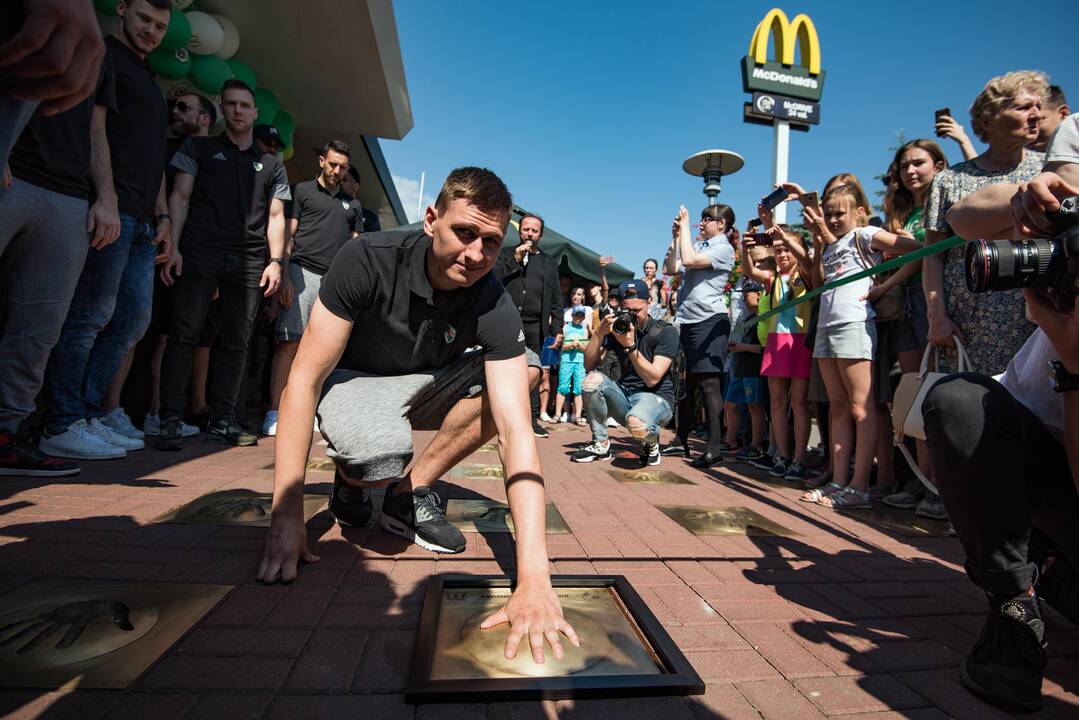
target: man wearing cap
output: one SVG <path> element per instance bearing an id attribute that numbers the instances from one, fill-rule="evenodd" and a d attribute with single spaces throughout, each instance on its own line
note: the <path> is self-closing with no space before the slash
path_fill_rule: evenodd
<path id="1" fill-rule="evenodd" d="M 585 412 L 592 430 L 593 442 L 570 456 L 572 461 L 584 463 L 612 458 L 608 436 L 607 419 L 612 418 L 629 429 L 632 436 L 641 442 L 641 466 L 658 465 L 661 458 L 658 447 L 659 428 L 671 420 L 674 403 L 674 386 L 670 370 L 680 345 L 676 329 L 649 316 L 649 288 L 643 280 L 635 279 L 620 284 L 617 293 L 623 312 L 604 317 L 585 350 L 584 359 L 585 368 L 589 373 L 582 384 Z M 614 353 L 620 368 L 620 379 L 616 382 L 596 370 L 608 353 Z"/>
<path id="2" fill-rule="evenodd" d="M 292 581 L 300 563 L 319 559 L 309 551 L 303 513 L 304 481 L 315 415 L 337 468 L 329 510 L 341 525 L 365 526 L 374 515 L 370 487 L 386 485 L 379 522 L 382 528 L 436 552 L 460 552 L 466 547 L 462 533 L 445 519 L 440 496 L 430 488 L 444 473 L 497 434 L 507 494 L 516 534 L 516 574 L 514 592 L 504 607 L 483 621 L 481 629 L 509 622 L 505 655 L 514 658 L 519 643 L 527 637 L 534 661 L 543 662 L 545 640 L 561 658 L 560 632 L 580 647 L 551 586 L 545 537 L 545 497 L 542 471 L 526 407 L 529 385 L 539 378 L 538 358 L 527 350 L 519 314 L 493 272 L 513 206 L 509 190 L 493 172 L 467 166 L 451 171 L 433 205 L 426 209 L 422 230 L 377 233 L 347 241 L 326 273 L 282 397 L 275 458 L 275 483 L 271 522 L 257 576 L 261 582 Z M 413 463 L 413 430 L 439 430 Z"/>
<path id="3" fill-rule="evenodd" d="M 282 307 L 277 317 L 276 338 L 278 343 L 273 356 L 271 374 L 271 408 L 265 416 L 262 430 L 264 435 L 273 436 L 277 433 L 278 405 L 301 337 L 310 317 L 312 307 L 317 299 L 322 278 L 328 270 L 332 261 L 345 242 L 363 232 L 363 220 L 360 203 L 342 189 L 341 180 L 350 168 L 350 148 L 342 140 L 331 140 L 319 150 L 320 173 L 316 179 L 296 184 L 294 190 L 289 222 L 290 246 L 287 253 L 289 261 L 278 298 Z"/>
<path id="4" fill-rule="evenodd" d="M 215 364 L 206 392 L 212 416 L 206 439 L 237 445 L 255 445 L 257 438 L 243 430 L 237 420 L 236 409 L 242 384 L 245 358 L 262 295 L 269 297 L 278 291 L 285 261 L 285 216 L 283 202 L 291 197 L 284 165 L 276 155 L 263 152 L 253 143 L 252 126 L 256 112 L 252 90 L 243 82 L 230 78 L 221 89 L 226 131 L 217 137 L 188 138 L 171 161 L 178 171 L 170 198 L 170 212 L 179 244 L 161 272 L 175 282 L 172 325 L 161 368 L 161 428 L 156 447 L 170 451 L 182 446 L 182 419 L 194 345 L 198 342 L 215 291 L 221 300 L 221 326 L 215 348 Z"/>
<path id="5" fill-rule="evenodd" d="M 539 246 L 544 230 L 544 221 L 540 216 L 530 213 L 523 213 L 519 225 L 520 242 L 516 248 L 503 250 L 494 269 L 518 309 L 523 323 L 527 347 L 538 355 L 541 351 L 545 337 L 559 335 L 564 323 L 562 300 L 557 260 L 539 251 Z M 538 423 L 540 412 L 538 390 L 534 390 L 530 397 L 533 433 L 536 437 L 549 438 L 549 432 Z"/>
<path id="6" fill-rule="evenodd" d="M 252 131 L 252 135 L 255 145 L 262 153 L 275 155 L 282 152 L 286 146 L 277 128 L 271 125 L 265 124 L 259 124 L 254 126 Z"/>

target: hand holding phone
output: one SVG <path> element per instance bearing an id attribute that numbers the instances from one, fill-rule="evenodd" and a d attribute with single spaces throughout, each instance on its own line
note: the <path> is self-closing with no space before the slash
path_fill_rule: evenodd
<path id="1" fill-rule="evenodd" d="M 780 204 L 788 199 L 788 191 L 781 187 L 776 189 L 762 200 L 761 204 L 766 210 L 771 211 L 775 209 Z"/>
<path id="2" fill-rule="evenodd" d="M 814 191 L 815 192 L 808 192 L 800 196 L 800 201 L 803 207 L 811 207 L 818 210 L 820 206 L 818 193 Z"/>

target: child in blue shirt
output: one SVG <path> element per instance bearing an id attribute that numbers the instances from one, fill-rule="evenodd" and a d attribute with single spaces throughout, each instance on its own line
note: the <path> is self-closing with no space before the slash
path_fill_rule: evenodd
<path id="1" fill-rule="evenodd" d="M 562 335 L 558 390 L 556 401 L 556 412 L 553 422 L 559 422 L 562 416 L 566 395 L 573 393 L 574 414 L 570 421 L 585 427 L 588 423 L 582 416 L 582 383 L 585 376 L 584 361 L 584 350 L 588 343 L 591 329 L 585 324 L 586 310 L 583 305 L 577 305 L 572 308 L 572 322 L 564 326 Z"/>

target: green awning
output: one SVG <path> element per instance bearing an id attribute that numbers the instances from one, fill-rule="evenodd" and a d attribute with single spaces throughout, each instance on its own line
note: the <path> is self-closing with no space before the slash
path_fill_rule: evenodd
<path id="1" fill-rule="evenodd" d="M 561 270 L 575 276 L 575 282 L 600 283 L 598 260 L 600 254 L 572 240 L 546 225 L 540 245 L 540 251 L 557 259 Z M 632 271 L 615 262 L 606 267 L 607 280 L 612 289 L 622 282 L 631 279 L 635 276 Z M 520 241 L 518 226 L 524 210 L 515 205 L 504 243 L 504 247 L 515 247 Z M 422 222 L 406 226 L 409 230 L 422 229 Z"/>

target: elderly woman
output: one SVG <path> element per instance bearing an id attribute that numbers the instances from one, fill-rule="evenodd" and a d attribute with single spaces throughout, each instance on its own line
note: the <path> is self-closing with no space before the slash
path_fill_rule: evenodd
<path id="1" fill-rule="evenodd" d="M 1023 183 L 1040 172 L 1044 155 L 1025 148 L 1038 138 L 1042 102 L 1048 93 L 1048 80 L 1041 72 L 1017 71 L 991 79 L 970 108 L 972 128 L 979 139 L 988 144 L 988 148 L 976 157 L 943 170 L 934 176 L 925 208 L 926 241 L 930 244 L 942 241 L 954 235 L 946 220 L 946 213 L 956 203 L 984 186 L 999 183 Z M 968 353 L 974 370 L 989 375 L 1001 373 L 1035 328 L 1025 319 L 1023 297 L 1020 290 L 972 295 L 966 287 L 964 249 L 957 248 L 924 259 L 923 282 L 929 320 L 929 341 L 943 348 L 940 364 L 945 371 L 958 369 L 953 337 L 959 337 Z"/>

